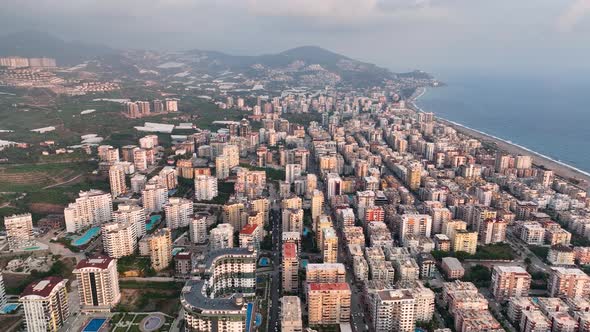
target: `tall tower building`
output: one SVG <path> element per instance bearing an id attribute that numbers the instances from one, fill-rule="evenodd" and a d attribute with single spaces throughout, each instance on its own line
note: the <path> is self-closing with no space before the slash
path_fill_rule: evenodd
<path id="1" fill-rule="evenodd" d="M 229 157 L 224 155 L 220 155 L 215 158 L 215 166 L 216 178 L 222 180 L 220 179 L 225 179 L 229 178 L 231 166 L 230 168 L 230 162 Z"/>
<path id="2" fill-rule="evenodd" d="M 334 229 L 332 228 L 325 228 L 322 230 L 323 234 L 322 239 L 323 244 L 322 248 L 323 258 L 323 263 L 336 263 L 338 258 L 338 238 Z"/>
<path id="3" fill-rule="evenodd" d="M 161 212 L 164 206 L 168 201 L 168 192 L 167 188 L 161 185 L 157 184 L 147 184 L 142 192 L 142 198 L 143 206 L 147 213 Z"/>
<path id="4" fill-rule="evenodd" d="M 112 215 L 113 222 L 118 223 L 134 223 L 136 226 L 136 234 L 137 238 L 143 237 L 146 233 L 146 214 L 144 208 L 140 206 L 133 204 L 119 204 L 117 211 L 114 211 Z"/>
<path id="5" fill-rule="evenodd" d="M 145 241 L 143 245 L 147 250 L 150 257 L 152 268 L 156 271 L 160 271 L 168 267 L 172 261 L 172 241 L 170 228 L 162 228 L 141 240 Z"/>
<path id="6" fill-rule="evenodd" d="M 121 295 L 119 288 L 119 281 L 117 269 L 117 260 L 104 256 L 97 256 L 90 258 L 84 259 L 79 262 L 73 272 L 78 282 L 78 289 L 81 309 L 84 311 L 109 311 L 119 303 Z"/>
<path id="7" fill-rule="evenodd" d="M 195 192 L 194 199 L 198 201 L 201 200 L 211 200 L 218 196 L 218 185 L 217 178 L 207 175 L 196 175 L 194 179 Z"/>
<path id="8" fill-rule="evenodd" d="M 316 219 L 323 213 L 324 203 L 324 193 L 318 190 L 314 190 L 311 197 L 311 211 L 312 223 L 315 224 Z"/>
<path id="9" fill-rule="evenodd" d="M 64 215 L 67 232 L 73 233 L 81 231 L 93 225 L 98 225 L 110 221 L 111 219 L 113 209 L 112 204 L 112 197 L 110 193 L 106 193 L 102 191 L 93 189 L 89 191 L 81 191 L 75 203 L 70 203 L 64 210 Z"/>
<path id="10" fill-rule="evenodd" d="M 125 223 L 113 222 L 103 224 L 101 228 L 103 246 L 105 251 L 110 258 L 120 258 L 125 256 L 129 256 L 134 254 L 137 247 L 137 223 L 130 221 Z"/>
<path id="11" fill-rule="evenodd" d="M 372 317 L 371 322 L 372 322 L 374 331 L 379 332 L 399 331 L 400 332 L 412 332 L 415 328 L 415 301 L 409 289 L 398 289 L 396 290 L 382 290 L 372 294 L 369 305 Z"/>
<path id="12" fill-rule="evenodd" d="M 432 222 L 432 217 L 428 215 L 422 214 L 405 214 L 401 216 L 401 221 L 399 227 L 399 237 L 403 244 L 407 235 L 419 235 L 429 237 L 431 236 Z"/>
<path id="13" fill-rule="evenodd" d="M 201 244 L 207 242 L 208 238 L 208 232 L 207 234 L 208 225 L 206 216 L 201 216 L 197 215 L 192 218 L 189 225 L 189 232 L 190 238 L 193 243 Z"/>
<path id="14" fill-rule="evenodd" d="M 125 178 L 125 168 L 121 165 L 116 164 L 109 167 L 109 179 L 112 198 L 116 198 L 124 194 L 128 191 Z"/>
<path id="15" fill-rule="evenodd" d="M 67 280 L 57 277 L 51 276 L 32 283 L 25 288 L 19 300 L 23 306 L 27 332 L 56 332 L 62 328 L 70 315 L 66 286 Z"/>
<path id="16" fill-rule="evenodd" d="M 17 214 L 10 216 L 4 217 L 4 223 L 6 230 L 7 239 L 9 246 L 9 250 L 17 250 L 34 244 L 34 240 L 32 219 L 32 215 L 29 213 L 25 214 Z"/>
<path id="17" fill-rule="evenodd" d="M 192 220 L 194 212 L 193 211 L 193 202 L 187 199 L 178 197 L 169 198 L 168 203 L 164 207 L 165 215 L 168 228 L 172 230 L 175 229 L 189 226 L 189 222 Z"/>
<path id="18" fill-rule="evenodd" d="M 308 286 L 308 291 L 307 295 L 308 301 L 309 326 L 326 325 L 336 325 L 342 323 L 350 322 L 350 315 L 351 291 L 348 283 L 310 283 Z"/>
<path id="19" fill-rule="evenodd" d="M 282 253 L 283 253 L 282 264 L 282 281 L 283 293 L 297 293 L 299 281 L 298 275 L 299 273 L 299 259 L 297 253 L 298 252 L 297 247 L 295 243 L 288 242 L 283 244 Z"/>
<path id="20" fill-rule="evenodd" d="M 210 251 L 227 248 L 234 248 L 234 229 L 231 224 L 223 223 L 218 225 L 210 231 L 209 241 Z"/>

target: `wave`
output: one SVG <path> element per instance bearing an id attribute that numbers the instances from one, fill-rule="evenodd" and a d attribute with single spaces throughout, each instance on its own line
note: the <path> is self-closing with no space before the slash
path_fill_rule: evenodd
<path id="1" fill-rule="evenodd" d="M 526 151 L 530 153 L 538 156 L 553 162 L 577 172 L 590 177 L 590 172 L 588 172 L 554 158 L 533 150 L 529 148 L 511 141 L 488 133 L 474 128 L 469 127 L 463 124 L 442 117 L 438 116 L 437 117 L 447 122 L 451 123 L 455 125 L 478 133 L 513 146 L 517 147 Z M 417 96 L 411 99 L 409 102 L 414 108 L 421 112 L 426 113 L 423 109 L 416 104 L 416 101 L 426 93 L 427 89 L 423 87 L 423 91 Z"/>

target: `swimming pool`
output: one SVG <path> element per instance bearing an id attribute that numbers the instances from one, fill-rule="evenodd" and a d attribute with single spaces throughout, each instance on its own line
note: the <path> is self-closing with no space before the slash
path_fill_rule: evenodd
<path id="1" fill-rule="evenodd" d="M 183 251 L 185 249 L 183 248 L 173 248 L 172 252 L 172 256 L 176 256 L 178 253 Z"/>
<path id="2" fill-rule="evenodd" d="M 32 246 L 34 247 L 30 247 L 24 248 L 24 251 L 29 251 L 41 249 L 40 248 L 39 246 Z"/>
<path id="3" fill-rule="evenodd" d="M 11 313 L 17 310 L 20 306 L 20 304 L 16 303 L 9 303 L 4 306 L 1 311 L 2 313 L 7 314 Z"/>
<path id="4" fill-rule="evenodd" d="M 146 225 L 146 229 L 147 231 L 151 231 L 160 221 L 162 217 L 160 216 L 162 215 L 154 215 L 152 216 L 151 216 L 149 221 Z"/>
<path id="5" fill-rule="evenodd" d="M 306 227 L 304 227 L 303 232 L 303 236 L 307 236 L 309 232 L 309 229 Z"/>
<path id="6" fill-rule="evenodd" d="M 107 319 L 105 318 L 94 318 L 96 319 L 91 319 L 88 324 L 84 327 L 83 332 L 96 332 L 100 331 L 100 330 L 105 323 Z"/>
<path id="7" fill-rule="evenodd" d="M 306 269 L 304 268 L 306 268 L 308 264 L 308 261 L 309 260 L 305 259 L 301 261 L 301 264 L 302 268 Z"/>
<path id="8" fill-rule="evenodd" d="M 93 227 L 86 231 L 83 235 L 72 242 L 73 246 L 81 246 L 86 244 L 89 242 L 100 233 L 100 227 L 96 226 L 98 227 Z"/>
<path id="9" fill-rule="evenodd" d="M 266 257 L 262 257 L 261 259 L 260 257 L 259 264 L 261 266 L 266 267 L 270 265 L 270 262 L 268 258 Z"/>

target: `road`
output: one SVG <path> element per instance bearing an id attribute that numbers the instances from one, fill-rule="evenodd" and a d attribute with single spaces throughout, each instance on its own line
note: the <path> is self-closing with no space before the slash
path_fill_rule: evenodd
<path id="1" fill-rule="evenodd" d="M 282 225 L 279 211 L 279 207 L 276 202 L 277 194 L 273 184 L 269 184 L 269 198 L 271 202 L 271 209 L 269 217 L 269 221 L 272 226 L 272 262 L 273 270 L 271 274 L 271 280 L 268 323 L 267 332 L 280 331 L 280 318 L 279 320 L 281 288 L 282 289 L 280 272 L 281 262 L 281 243 Z"/>

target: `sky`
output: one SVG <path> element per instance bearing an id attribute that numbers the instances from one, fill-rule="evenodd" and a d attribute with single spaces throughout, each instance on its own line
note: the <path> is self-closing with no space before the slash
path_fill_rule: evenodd
<path id="1" fill-rule="evenodd" d="M 1 0 L 0 31 L 7 33 L 25 30 L 38 30 L 50 33 L 68 40 L 80 40 L 121 48 L 133 48 L 171 51 L 193 49 L 217 50 L 233 54 L 262 54 L 279 52 L 296 46 L 317 45 L 353 58 L 374 63 L 395 70 L 421 69 L 434 71 L 461 68 L 476 68 L 482 70 L 525 68 L 532 70 L 566 70 L 588 69 L 590 54 L 590 0 L 284 0 Z"/>

